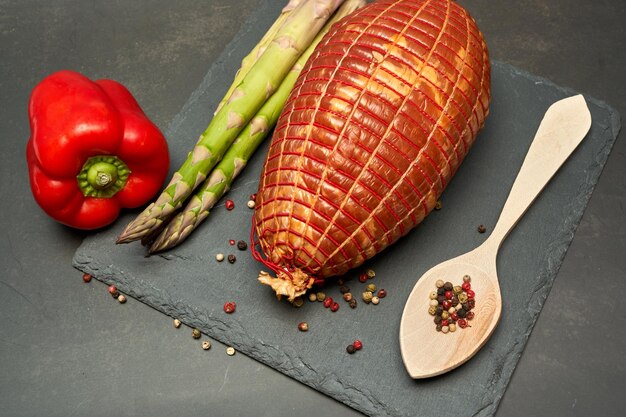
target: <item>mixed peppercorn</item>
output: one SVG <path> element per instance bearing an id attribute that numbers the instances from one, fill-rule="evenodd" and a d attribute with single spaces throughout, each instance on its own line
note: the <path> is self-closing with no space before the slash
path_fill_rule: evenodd
<path id="1" fill-rule="evenodd" d="M 450 282 L 445 282 L 442 280 L 436 280 L 436 290 L 432 291 L 429 296 L 430 300 L 428 313 L 434 317 L 434 321 L 437 331 L 444 333 L 455 332 L 458 326 L 463 329 L 470 326 L 468 322 L 474 318 L 475 294 L 471 287 L 471 277 L 465 274 L 462 285 L 454 285 Z"/>

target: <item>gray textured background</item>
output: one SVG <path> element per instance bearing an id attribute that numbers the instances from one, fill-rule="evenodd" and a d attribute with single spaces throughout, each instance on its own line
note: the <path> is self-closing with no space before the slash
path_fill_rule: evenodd
<path id="1" fill-rule="evenodd" d="M 257 1 L 216 2 L 182 1 L 171 4 L 161 1 L 109 2 L 66 1 L 0 1 L 2 131 L 5 145 L 2 155 L 2 193 L 11 197 L 1 201 L 4 215 L 1 259 L 5 272 L 0 281 L 0 358 L 4 367 L 0 377 L 0 400 L 7 415 L 145 415 L 291 415 L 296 411 L 314 410 L 327 415 L 350 415 L 355 412 L 241 355 L 229 359 L 219 350 L 203 353 L 185 330 L 174 331 L 168 318 L 134 301 L 119 307 L 100 284 L 83 285 L 69 262 L 83 235 L 52 223 L 38 210 L 27 190 L 24 145 L 27 134 L 26 105 L 30 88 L 48 72 L 65 67 L 81 70 L 93 77 L 112 77 L 126 83 L 159 126 L 166 127 L 201 80 L 210 65 Z M 626 292 L 623 279 L 626 268 L 623 215 L 625 157 L 623 140 L 618 140 L 497 415 L 621 415 L 626 400 L 621 394 L 626 372 L 624 316 L 619 314 Z M 605 100 L 626 114 L 623 67 L 626 60 L 624 25 L 626 10 L 621 0 L 596 2 L 557 0 L 516 2 L 514 9 L 509 2 L 465 1 L 485 33 L 493 58 L 509 62 L 561 84 Z"/>

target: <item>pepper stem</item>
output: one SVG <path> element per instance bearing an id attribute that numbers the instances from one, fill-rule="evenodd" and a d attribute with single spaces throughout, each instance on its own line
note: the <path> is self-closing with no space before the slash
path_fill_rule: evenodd
<path id="1" fill-rule="evenodd" d="M 128 177 L 131 172 L 125 163 L 115 156 L 107 155 L 100 155 L 89 158 L 85 163 L 77 176 L 78 185 L 85 197 L 108 198 L 113 196 L 122 189 L 126 184 Z"/>

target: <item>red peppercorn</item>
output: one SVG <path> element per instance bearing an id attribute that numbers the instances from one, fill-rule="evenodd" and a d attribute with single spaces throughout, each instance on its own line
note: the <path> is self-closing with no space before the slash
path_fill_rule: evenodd
<path id="1" fill-rule="evenodd" d="M 225 313 L 230 314 L 234 312 L 235 312 L 236 307 L 236 303 L 234 302 L 226 302 L 223 308 Z"/>
<path id="2" fill-rule="evenodd" d="M 446 299 L 447 299 L 451 300 L 453 296 L 453 292 L 451 291 L 445 291 L 444 295 Z"/>
<path id="3" fill-rule="evenodd" d="M 457 325 L 458 324 L 460 328 L 466 328 L 468 325 L 467 320 L 462 318 L 457 321 Z"/>
<path id="4" fill-rule="evenodd" d="M 257 195 L 255 192 L 253 195 L 252 193 L 249 197 L 249 199 L 255 201 L 257 196 Z"/>
<path id="5" fill-rule="evenodd" d="M 83 280 L 85 283 L 89 283 L 91 281 L 92 277 L 90 274 L 85 273 L 84 275 L 83 273 Z"/>
<path id="6" fill-rule="evenodd" d="M 357 340 L 354 341 L 353 346 L 354 346 L 356 350 L 361 350 L 363 345 L 361 341 L 357 339 Z"/>
<path id="7" fill-rule="evenodd" d="M 452 304 L 450 300 L 444 300 L 442 303 L 444 310 L 449 310 Z"/>
<path id="8" fill-rule="evenodd" d="M 475 317 L 475 313 L 471 311 L 469 311 L 466 316 L 467 320 L 471 320 Z"/>
<path id="9" fill-rule="evenodd" d="M 118 293 L 118 291 L 115 285 L 111 285 L 108 287 L 108 291 L 111 295 L 115 295 L 113 294 Z"/>
<path id="10" fill-rule="evenodd" d="M 235 205 L 233 201 L 231 200 L 227 200 L 225 204 L 226 209 L 229 210 L 229 211 L 234 209 Z"/>
<path id="11" fill-rule="evenodd" d="M 233 246 L 237 243 L 236 242 L 234 239 L 230 239 L 229 242 L 230 245 Z"/>
<path id="12" fill-rule="evenodd" d="M 323 302 L 324 307 L 327 308 L 331 307 L 332 303 L 333 305 L 333 301 L 332 297 L 326 297 Z"/>
<path id="13" fill-rule="evenodd" d="M 334 312 L 338 311 L 339 307 L 340 307 L 338 303 L 337 302 L 333 302 L 331 306 L 330 305 L 330 309 L 333 313 Z"/>
<path id="14" fill-rule="evenodd" d="M 449 325 L 449 321 L 446 319 L 447 320 L 442 320 L 441 325 L 443 326 L 447 326 Z"/>
<path id="15" fill-rule="evenodd" d="M 366 273 L 362 273 L 361 275 L 360 273 L 359 280 L 361 283 L 365 283 L 367 281 L 368 277 Z"/>
<path id="16" fill-rule="evenodd" d="M 464 291 L 470 290 L 471 288 L 471 283 L 469 282 L 464 282 L 461 286 Z"/>
<path id="17" fill-rule="evenodd" d="M 380 289 L 377 294 L 379 298 L 385 298 L 387 294 L 386 290 L 384 289 Z"/>
<path id="18" fill-rule="evenodd" d="M 455 312 L 450 315 L 450 319 L 455 322 L 458 320 L 458 314 Z"/>
<path id="19" fill-rule="evenodd" d="M 474 291 L 470 289 L 471 290 L 467 290 L 466 293 L 469 299 L 473 299 L 475 297 L 475 293 Z"/>

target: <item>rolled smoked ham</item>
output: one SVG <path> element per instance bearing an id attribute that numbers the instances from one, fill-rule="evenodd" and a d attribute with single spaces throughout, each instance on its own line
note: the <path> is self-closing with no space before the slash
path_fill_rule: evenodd
<path id="1" fill-rule="evenodd" d="M 262 172 L 255 208 L 253 229 L 265 258 L 254 249 L 254 256 L 275 271 L 276 279 L 263 271 L 258 279 L 291 300 L 302 294 L 315 283 L 355 268 L 396 241 L 421 222 L 432 209 L 472 145 L 487 116 L 490 99 L 490 68 L 487 47 L 475 22 L 461 6 L 446 0 L 379 0 L 359 10 L 336 24 L 321 42 L 304 68 L 278 121 Z"/>

